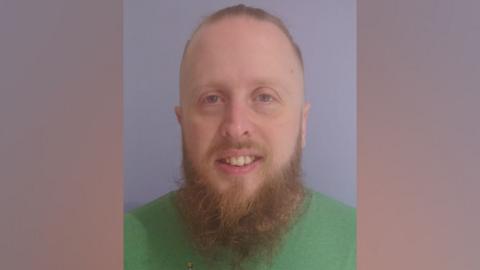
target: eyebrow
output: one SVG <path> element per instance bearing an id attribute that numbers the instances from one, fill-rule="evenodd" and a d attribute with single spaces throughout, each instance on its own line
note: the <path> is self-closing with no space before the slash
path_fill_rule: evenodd
<path id="1" fill-rule="evenodd" d="M 283 93 L 290 95 L 292 91 L 274 79 L 268 78 L 256 78 L 247 83 L 249 87 L 256 88 L 260 86 L 270 87 Z M 203 89 L 215 89 L 219 90 L 229 88 L 228 82 L 224 82 L 219 80 L 213 80 L 204 84 L 196 85 L 190 88 L 193 92 L 197 92 Z"/>
<path id="2" fill-rule="evenodd" d="M 272 88 L 274 90 L 279 94 L 285 95 L 290 97 L 293 93 L 292 89 L 290 89 L 285 85 L 284 85 L 273 79 L 267 78 L 256 78 L 258 79 L 254 79 L 251 83 L 253 86 L 254 84 L 257 89 L 260 86 L 264 86 L 268 88 Z"/>
<path id="3" fill-rule="evenodd" d="M 191 93 L 201 93 L 203 89 L 218 90 L 227 88 L 225 84 L 226 83 L 216 82 L 208 82 L 208 83 L 197 85 L 192 86 L 190 89 Z"/>

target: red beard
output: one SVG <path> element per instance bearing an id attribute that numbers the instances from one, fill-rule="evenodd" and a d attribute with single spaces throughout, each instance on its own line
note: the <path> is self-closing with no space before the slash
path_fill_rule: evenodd
<path id="1" fill-rule="evenodd" d="M 298 139 L 294 154 L 287 164 L 275 171 L 265 173 L 265 178 L 255 194 L 247 197 L 241 192 L 243 183 L 235 180 L 229 188 L 221 193 L 216 190 L 208 180 L 202 179 L 201 171 L 194 167 L 185 148 L 183 150 L 183 166 L 184 180 L 176 196 L 176 204 L 183 219 L 189 231 L 189 235 L 197 250 L 206 258 L 215 261 L 215 257 L 224 249 L 233 254 L 231 264 L 239 267 L 246 259 L 260 258 L 269 262 L 281 243 L 282 236 L 287 232 L 292 221 L 301 214 L 299 210 L 305 196 L 305 190 L 301 180 L 301 145 Z M 227 148 L 238 148 L 242 145 L 227 143 L 221 146 Z"/>

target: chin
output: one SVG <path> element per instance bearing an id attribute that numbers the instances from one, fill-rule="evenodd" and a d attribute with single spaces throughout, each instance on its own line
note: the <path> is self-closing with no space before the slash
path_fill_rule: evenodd
<path id="1" fill-rule="evenodd" d="M 215 176 L 211 178 L 209 185 L 215 189 L 219 194 L 230 194 L 235 193 L 238 195 L 240 195 L 246 199 L 251 199 L 257 193 L 261 186 L 260 182 L 263 181 L 260 177 L 256 177 L 232 176 L 231 177 L 225 176 Z"/>

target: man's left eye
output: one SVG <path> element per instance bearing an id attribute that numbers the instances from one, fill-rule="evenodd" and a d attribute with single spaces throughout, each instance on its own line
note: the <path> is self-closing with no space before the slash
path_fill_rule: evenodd
<path id="1" fill-rule="evenodd" d="M 256 100 L 260 102 L 269 103 L 274 101 L 274 99 L 271 95 L 267 94 L 261 94 L 256 96 Z"/>

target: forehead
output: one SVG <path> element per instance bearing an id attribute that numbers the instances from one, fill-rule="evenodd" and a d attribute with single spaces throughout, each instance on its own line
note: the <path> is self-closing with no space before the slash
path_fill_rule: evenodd
<path id="1" fill-rule="evenodd" d="M 181 82 L 186 88 L 191 88 L 200 84 L 207 84 L 213 81 L 217 82 L 254 81 L 266 81 L 290 84 L 301 83 L 303 78 L 302 70 L 293 48 L 288 38 L 277 26 L 270 22 L 241 16 L 239 17 L 227 18 L 202 26 L 194 35 L 187 50 L 182 69 Z"/>
<path id="2" fill-rule="evenodd" d="M 260 20 L 255 18 L 239 15 L 241 16 L 226 17 L 212 22 L 208 22 L 201 26 L 192 38 L 192 43 L 197 42 L 200 44 L 207 42 L 216 43 L 224 41 L 226 42 L 231 41 L 238 41 L 247 38 L 254 38 L 258 41 L 265 40 L 273 40 L 275 42 L 290 44 L 286 36 L 280 29 L 280 28 L 270 21 Z"/>

